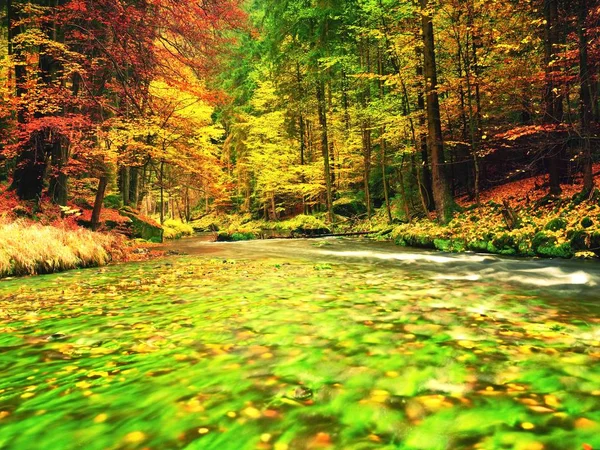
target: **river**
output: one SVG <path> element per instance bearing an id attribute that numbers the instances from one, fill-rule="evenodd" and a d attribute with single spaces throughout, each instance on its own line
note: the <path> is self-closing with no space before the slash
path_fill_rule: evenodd
<path id="1" fill-rule="evenodd" d="M 561 449 L 600 448 L 600 307 L 599 295 L 600 267 L 596 262 L 512 259 L 480 254 L 446 254 L 401 248 L 389 243 L 355 239 L 267 240 L 216 244 L 194 237 L 165 245 L 166 250 L 187 254 L 143 263 L 120 265 L 0 282 L 0 448 L 102 449 L 106 448 L 291 449 L 339 448 L 344 449 L 396 448 L 401 449 Z"/>

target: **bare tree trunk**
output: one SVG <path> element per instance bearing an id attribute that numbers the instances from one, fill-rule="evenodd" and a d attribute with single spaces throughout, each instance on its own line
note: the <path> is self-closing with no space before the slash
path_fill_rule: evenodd
<path id="1" fill-rule="evenodd" d="M 333 223 L 332 198 L 332 181 L 330 167 L 330 161 L 328 137 L 327 115 L 325 93 L 325 86 L 323 80 L 317 80 L 316 93 L 318 108 L 318 113 L 321 130 L 321 147 L 324 163 L 324 173 L 326 188 L 326 200 L 328 216 L 329 221 Z"/>
<path id="2" fill-rule="evenodd" d="M 558 12 L 558 7 L 557 0 L 544 0 L 545 34 L 545 78 L 546 76 L 544 98 L 545 107 L 544 122 L 547 124 L 556 124 L 561 122 L 563 117 L 562 96 L 558 90 L 559 86 L 555 85 L 555 74 L 554 63 L 557 53 L 556 47 L 559 43 Z M 553 145 L 549 145 L 546 149 L 550 187 L 550 195 L 560 195 L 562 191 L 560 184 L 560 150 Z"/>
<path id="3" fill-rule="evenodd" d="M 419 118 L 419 130 L 418 135 L 414 136 L 415 145 L 419 147 L 421 157 L 419 185 L 420 194 L 422 199 L 425 203 L 425 213 L 429 215 L 430 212 L 435 210 L 435 203 L 433 195 L 432 177 L 430 167 L 430 163 L 429 152 L 427 146 L 427 139 L 423 130 L 426 124 L 425 109 L 425 86 L 421 84 L 423 79 L 422 50 L 418 46 L 416 50 L 417 64 L 416 73 L 418 81 L 421 85 L 419 89 L 417 100 L 417 110 L 421 112 Z M 408 95 L 404 87 L 405 95 L 408 102 Z"/>
<path id="4" fill-rule="evenodd" d="M 432 170 L 433 192 L 438 219 L 442 223 L 447 223 L 451 220 L 454 207 L 454 202 L 451 195 L 445 168 L 443 139 L 442 135 L 439 100 L 438 94 L 437 71 L 435 53 L 434 33 L 430 0 L 420 0 L 421 7 L 424 50 L 424 69 L 428 131 L 428 146 L 431 157 Z"/>
<path id="5" fill-rule="evenodd" d="M 160 167 L 160 173 L 159 177 L 160 183 L 160 220 L 161 226 L 164 222 L 165 215 L 164 198 L 164 160 L 161 160 Z"/>
<path id="6" fill-rule="evenodd" d="M 583 193 L 587 195 L 593 191 L 594 187 L 593 171 L 592 166 L 593 162 L 592 158 L 590 140 L 590 128 L 593 111 L 591 90 L 588 61 L 588 42 L 586 30 L 586 21 L 588 10 L 587 0 L 579 0 L 578 17 L 578 30 L 579 44 L 580 66 L 580 106 L 581 130 L 583 145 Z"/>
<path id="7" fill-rule="evenodd" d="M 100 223 L 100 218 L 103 202 L 108 181 L 108 177 L 105 173 L 99 178 L 99 182 L 92 213 L 91 224 L 93 230 L 98 230 Z"/>

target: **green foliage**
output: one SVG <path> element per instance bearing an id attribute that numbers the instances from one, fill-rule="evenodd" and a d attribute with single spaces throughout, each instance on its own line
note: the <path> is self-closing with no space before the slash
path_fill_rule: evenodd
<path id="1" fill-rule="evenodd" d="M 121 195 L 117 194 L 110 194 L 104 197 L 103 205 L 105 208 L 118 209 L 122 207 L 123 203 Z"/>

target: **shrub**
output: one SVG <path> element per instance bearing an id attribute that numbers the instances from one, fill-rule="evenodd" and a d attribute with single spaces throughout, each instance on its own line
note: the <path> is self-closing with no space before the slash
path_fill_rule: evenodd
<path id="1" fill-rule="evenodd" d="M 120 195 L 116 194 L 111 194 L 104 197 L 103 205 L 105 208 L 118 209 L 122 207 L 123 205 L 122 197 Z"/>

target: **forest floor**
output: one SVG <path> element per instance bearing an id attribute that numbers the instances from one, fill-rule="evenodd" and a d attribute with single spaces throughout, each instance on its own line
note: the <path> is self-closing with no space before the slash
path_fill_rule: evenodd
<path id="1" fill-rule="evenodd" d="M 575 256 L 594 257 L 600 253 L 600 208 L 597 194 L 591 199 L 581 198 L 582 183 L 580 179 L 571 184 L 562 185 L 562 195 L 555 197 L 548 196 L 547 180 L 546 176 L 538 176 L 501 185 L 482 192 L 479 205 L 465 196 L 456 200 L 461 209 L 447 226 L 441 226 L 431 219 L 422 219 L 396 227 L 391 234 L 398 244 L 403 245 L 457 252 L 466 250 L 508 255 L 570 258 Z M 600 172 L 600 163 L 594 166 L 594 173 Z M 600 177 L 596 176 L 596 186 L 600 186 Z"/>

